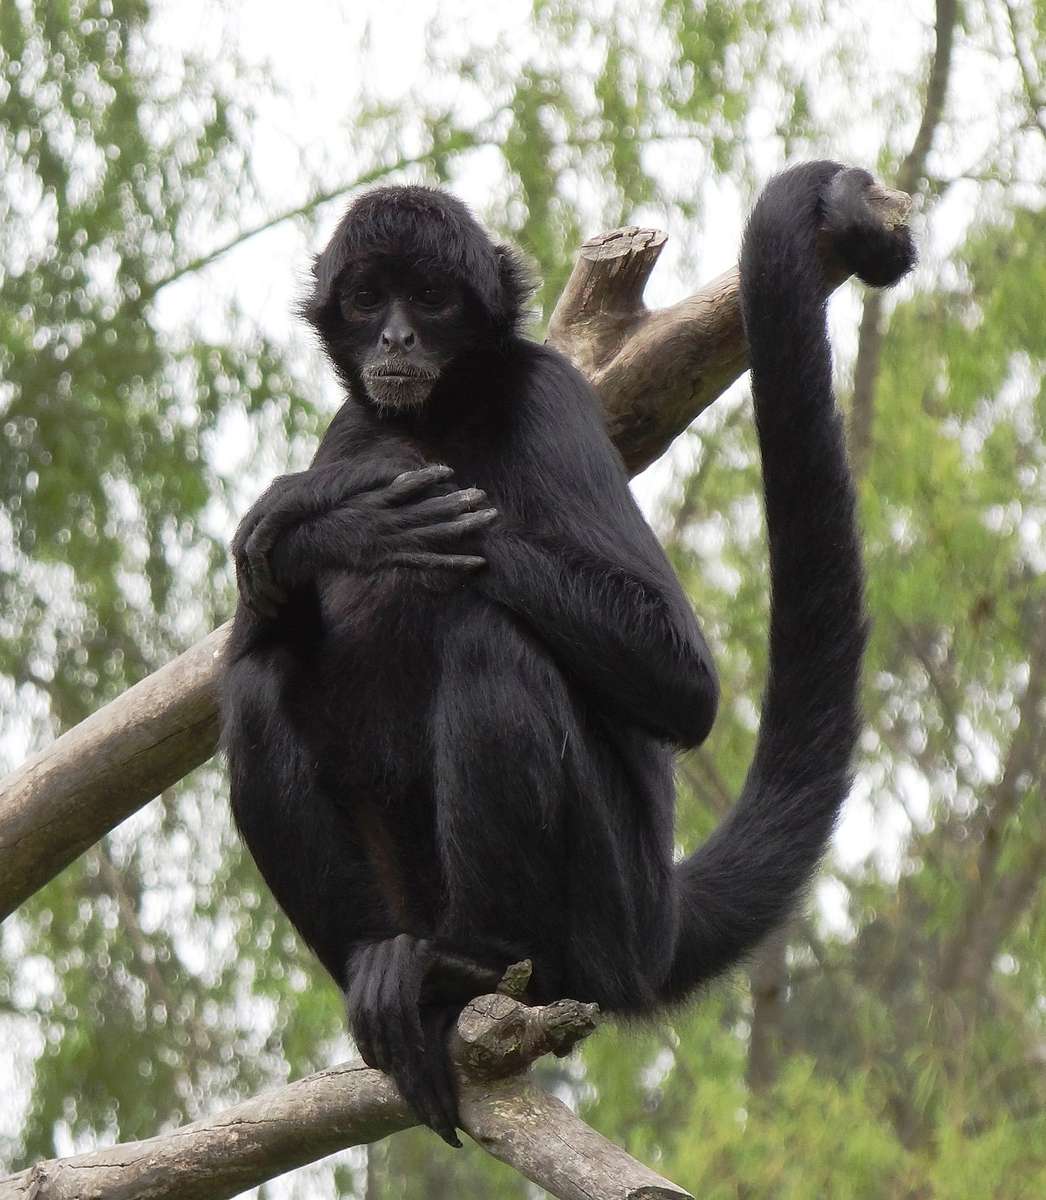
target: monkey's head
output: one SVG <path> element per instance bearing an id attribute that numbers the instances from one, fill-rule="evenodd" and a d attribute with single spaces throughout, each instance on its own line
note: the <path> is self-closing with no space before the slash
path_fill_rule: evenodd
<path id="1" fill-rule="evenodd" d="M 314 286 L 302 313 L 317 331 L 334 366 L 353 394 L 385 413 L 420 408 L 455 362 L 482 349 L 495 348 L 516 332 L 531 288 L 521 258 L 509 247 L 493 243 L 462 202 L 444 192 L 421 186 L 380 187 L 364 194 L 351 205 L 324 251 L 314 260 Z"/>

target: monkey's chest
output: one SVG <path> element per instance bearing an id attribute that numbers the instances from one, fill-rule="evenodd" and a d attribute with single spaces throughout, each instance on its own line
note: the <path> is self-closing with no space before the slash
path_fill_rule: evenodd
<path id="1" fill-rule="evenodd" d="M 448 634 L 458 621 L 481 620 L 484 601 L 447 572 L 402 569 L 362 576 L 343 573 L 330 577 L 321 591 L 322 640 L 317 657 L 320 667 L 318 705 L 327 727 L 359 745 L 390 747 L 390 753 L 402 753 L 406 743 L 423 739 L 440 676 L 444 647 Z"/>

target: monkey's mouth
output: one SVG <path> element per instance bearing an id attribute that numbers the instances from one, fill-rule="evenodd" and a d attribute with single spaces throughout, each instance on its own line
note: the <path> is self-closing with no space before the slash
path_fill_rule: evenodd
<path id="1" fill-rule="evenodd" d="M 426 402 L 439 377 L 437 372 L 422 369 L 414 364 L 392 361 L 387 361 L 367 368 L 363 373 L 364 383 L 369 398 L 379 409 L 388 411 L 418 409 Z"/>
<path id="2" fill-rule="evenodd" d="M 434 384 L 439 376 L 436 372 L 425 370 L 413 364 L 394 362 L 388 362 L 368 367 L 363 373 L 368 382 L 379 382 L 385 384 Z"/>

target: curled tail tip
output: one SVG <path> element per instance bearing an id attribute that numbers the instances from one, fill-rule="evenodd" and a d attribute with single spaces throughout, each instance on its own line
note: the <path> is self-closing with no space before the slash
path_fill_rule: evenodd
<path id="1" fill-rule="evenodd" d="M 878 288 L 892 287 L 911 271 L 917 260 L 917 252 L 907 221 L 912 202 L 908 194 L 880 187 L 869 172 L 856 168 L 843 168 L 833 177 L 824 198 L 824 226 L 833 243 L 833 249 L 845 265 L 867 285 Z"/>
<path id="2" fill-rule="evenodd" d="M 831 272 L 853 273 L 869 286 L 880 288 L 895 286 L 914 266 L 918 255 L 907 221 L 913 202 L 908 194 L 881 186 L 868 171 L 824 160 L 796 164 L 772 178 L 760 195 L 746 225 L 740 255 L 742 279 L 751 285 L 768 284 L 772 274 L 765 266 L 771 258 L 779 265 L 786 244 L 811 256 L 816 243 L 818 257 L 832 264 Z M 815 225 L 804 225 L 803 215 L 816 212 Z"/>

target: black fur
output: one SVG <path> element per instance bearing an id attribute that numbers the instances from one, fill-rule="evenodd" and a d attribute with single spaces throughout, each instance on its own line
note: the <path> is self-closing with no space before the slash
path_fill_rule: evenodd
<path id="1" fill-rule="evenodd" d="M 380 189 L 355 202 L 319 262 L 308 312 L 351 390 L 307 472 L 278 481 L 248 515 L 234 545 L 243 593 L 229 650 L 221 706 L 236 820 L 267 882 L 300 932 L 347 994 L 350 1022 L 365 1060 L 390 1072 L 421 1117 L 452 1142 L 458 1113 L 443 1038 L 463 1002 L 493 987 L 506 964 L 533 959 L 532 1001 L 574 997 L 622 1014 L 643 1014 L 679 1000 L 734 962 L 786 916 L 817 863 L 849 786 L 865 625 L 853 494 L 833 392 L 816 237 L 826 221 L 864 277 L 891 283 L 912 263 L 907 233 L 884 234 L 858 212 L 860 238 L 850 236 L 866 175 L 815 162 L 772 180 L 752 216 L 742 253 L 742 286 L 767 504 L 773 591 L 770 675 L 756 757 L 737 808 L 699 852 L 673 865 L 673 750 L 703 741 L 717 708 L 717 678 L 702 634 L 662 550 L 636 507 L 590 386 L 562 356 L 515 333 L 526 292 L 516 258 L 492 244 L 457 200 L 422 188 Z M 410 306 L 414 272 L 450 275 L 474 302 L 463 325 L 441 335 L 455 354 L 421 407 L 381 409 L 358 380 L 362 341 L 343 329 L 339 279 L 376 259 Z"/>
<path id="2" fill-rule="evenodd" d="M 509 246 L 492 243 L 462 201 L 446 193 L 418 185 L 402 187 L 380 187 L 363 194 L 349 208 L 325 250 L 317 258 L 313 267 L 315 285 L 302 314 L 324 335 L 334 304 L 336 283 L 347 267 L 365 257 L 405 260 L 418 270 L 446 272 L 471 291 L 499 334 L 515 334 L 522 318 L 524 303 L 534 288 L 520 254 Z"/>

